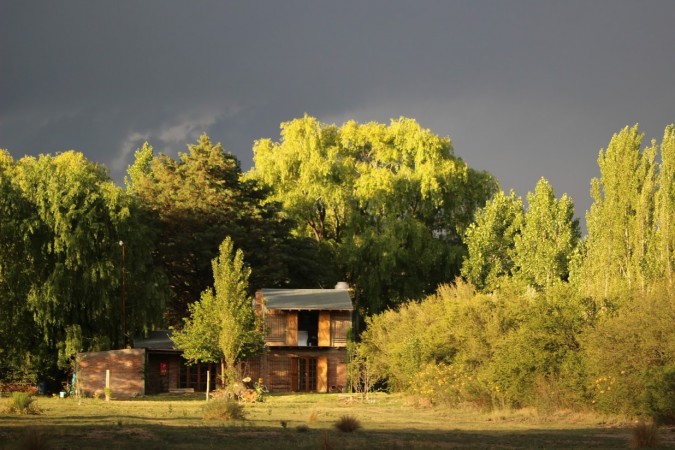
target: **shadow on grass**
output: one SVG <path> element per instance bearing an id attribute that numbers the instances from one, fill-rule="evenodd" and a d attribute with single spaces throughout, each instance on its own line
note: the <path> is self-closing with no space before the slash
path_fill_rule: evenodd
<path id="1" fill-rule="evenodd" d="M 342 433 L 334 429 L 312 428 L 300 433 L 293 427 L 261 427 L 245 422 L 223 423 L 199 421 L 193 425 L 177 426 L 147 423 L 147 417 L 138 423 L 111 424 L 119 417 L 109 417 L 110 424 L 79 426 L 71 424 L 67 426 L 21 427 L 7 427 L 0 424 L 0 442 L 7 443 L 1 449 L 15 448 L 27 434 L 42 435 L 49 448 L 70 449 L 118 448 L 147 450 L 156 448 L 185 449 L 214 448 L 298 449 L 333 448 L 337 449 L 388 448 L 413 449 L 422 448 L 582 448 L 606 449 L 627 448 L 631 433 L 626 429 L 588 429 L 498 431 L 486 430 L 447 430 L 441 431 L 408 429 L 390 430 L 373 430 L 363 429 L 353 433 Z M 675 448 L 670 441 L 663 448 Z"/>

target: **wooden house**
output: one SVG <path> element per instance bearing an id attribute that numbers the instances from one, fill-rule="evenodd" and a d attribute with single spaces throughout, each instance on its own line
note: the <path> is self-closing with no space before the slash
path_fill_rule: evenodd
<path id="1" fill-rule="evenodd" d="M 266 351 L 259 359 L 258 374 L 271 392 L 341 392 L 347 384 L 346 357 L 346 349 L 348 334 L 352 324 L 352 303 L 348 289 L 261 289 L 256 294 L 255 307 L 257 313 L 263 316 L 266 326 Z M 251 366 L 250 376 L 255 379 L 256 369 Z"/>
<path id="2" fill-rule="evenodd" d="M 256 380 L 261 378 L 271 392 L 340 392 L 347 386 L 346 345 L 352 322 L 352 303 L 348 289 L 262 289 L 257 292 L 253 307 L 263 318 L 266 325 L 266 348 L 262 355 L 240 363 L 241 375 Z M 86 395 L 101 394 L 105 388 L 106 370 L 110 370 L 110 384 L 115 398 L 131 397 L 168 392 L 205 391 L 208 370 L 213 387 L 217 376 L 218 365 L 199 364 L 187 365 L 179 349 L 175 348 L 171 339 L 171 331 L 152 331 L 147 338 L 134 340 L 134 348 L 128 349 L 82 353 L 78 355 L 77 383 L 80 391 Z"/>

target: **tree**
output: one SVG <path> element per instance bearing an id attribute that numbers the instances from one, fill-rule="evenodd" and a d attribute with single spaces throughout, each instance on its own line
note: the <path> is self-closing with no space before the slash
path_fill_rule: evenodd
<path id="1" fill-rule="evenodd" d="M 587 213 L 588 236 L 585 245 L 586 253 L 582 270 L 585 292 L 598 300 L 611 299 L 630 289 L 644 289 L 650 255 L 646 247 L 653 231 L 655 156 L 654 146 L 641 151 L 642 137 L 637 126 L 627 127 L 612 137 L 606 150 L 601 150 L 598 159 L 601 177 L 591 180 L 591 195 L 594 201 Z"/>
<path id="2" fill-rule="evenodd" d="M 313 117 L 305 116 L 281 125 L 281 140 L 262 139 L 253 144 L 255 166 L 246 178 L 258 180 L 273 189 L 272 199 L 281 203 L 285 214 L 297 224 L 296 231 L 300 236 L 311 237 L 332 254 L 339 274 L 355 288 L 357 300 L 367 311 L 374 312 L 435 290 L 438 283 L 451 280 L 458 272 L 464 250 L 461 236 L 472 219 L 474 210 L 490 196 L 497 185 L 487 173 L 474 171 L 454 155 L 450 140 L 433 134 L 411 119 L 392 120 L 389 126 L 377 123 L 359 124 L 351 120 L 340 127 L 323 124 Z"/>
<path id="3" fill-rule="evenodd" d="M 57 356 L 53 349 L 67 347 L 68 330 L 79 329 L 85 351 L 123 347 L 130 337 L 160 323 L 166 285 L 161 273 L 155 269 L 148 238 L 150 231 L 142 222 L 136 222 L 134 201 L 113 183 L 102 166 L 90 162 L 80 153 L 70 151 L 54 156 L 42 155 L 38 158 L 26 157 L 14 163 L 6 152 L 1 159 L 0 189 L 6 193 L 0 201 L 0 226 L 3 230 L 0 248 L 0 292 L 6 292 L 2 311 L 12 314 L 15 325 L 8 327 L 16 337 L 7 340 L 7 353 L 22 356 L 23 361 L 13 358 L 12 366 L 30 367 L 32 378 L 57 366 Z M 127 284 L 122 293 L 121 250 L 118 244 L 122 239 L 129 249 L 126 260 Z M 122 299 L 125 294 L 129 301 L 126 309 L 127 335 L 122 324 L 125 320 Z"/>
<path id="4" fill-rule="evenodd" d="M 35 211 L 22 195 L 21 191 L 13 183 L 16 170 L 16 163 L 7 151 L 0 149 L 0 343 L 0 380 L 36 380 L 38 373 L 45 364 L 44 360 L 49 356 L 45 354 L 40 332 L 33 319 L 33 315 L 27 304 L 26 298 L 31 289 L 35 273 L 31 261 L 35 255 L 30 237 L 31 233 L 39 224 Z"/>
<path id="5" fill-rule="evenodd" d="M 292 224 L 280 216 L 279 205 L 268 201 L 268 191 L 253 181 L 242 181 L 239 161 L 218 143 L 214 144 L 204 133 L 195 144 L 188 145 L 188 152 L 179 154 L 178 161 L 166 155 L 154 156 L 152 147 L 146 143 L 136 153 L 136 161 L 128 168 L 127 189 L 143 206 L 146 220 L 158 231 L 157 254 L 169 278 L 173 296 L 165 313 L 168 324 L 178 325 L 188 312 L 188 305 L 198 299 L 211 280 L 210 262 L 217 254 L 219 245 L 227 235 L 246 253 L 249 265 L 255 268 L 251 275 L 251 282 L 256 287 L 275 287 L 290 286 L 302 279 L 309 283 L 314 283 L 323 276 L 315 247 L 305 240 L 297 239 L 290 235 Z"/>
<path id="6" fill-rule="evenodd" d="M 675 221 L 673 217 L 675 210 L 675 125 L 669 125 L 665 130 L 660 149 L 661 161 L 657 184 L 655 220 L 656 224 L 655 249 L 657 261 L 657 276 L 662 276 L 672 290 L 673 284 L 673 274 L 675 270 Z"/>
<path id="7" fill-rule="evenodd" d="M 482 291 L 491 291 L 497 288 L 502 280 L 512 276 L 515 269 L 514 264 L 515 241 L 520 232 L 523 225 L 524 216 L 522 199 L 516 196 L 512 190 L 508 196 L 501 190 L 477 212 L 475 221 L 467 228 L 464 239 L 468 249 L 468 253 L 462 265 L 462 274 L 465 279 Z"/>
<path id="8" fill-rule="evenodd" d="M 553 188 L 546 179 L 541 178 L 536 185 L 534 193 L 528 193 L 528 209 L 524 216 L 524 223 L 520 234 L 515 236 L 515 243 L 514 262 L 518 276 L 522 278 L 527 284 L 540 290 L 553 284 L 568 279 L 570 262 L 580 238 L 579 222 L 574 217 L 574 206 L 572 200 L 565 194 L 557 201 Z"/>
<path id="9" fill-rule="evenodd" d="M 184 319 L 184 329 L 174 332 L 172 340 L 183 352 L 185 358 L 190 362 L 221 362 L 222 384 L 231 384 L 237 381 L 236 363 L 261 351 L 264 345 L 264 337 L 260 323 L 252 308 L 252 299 L 247 295 L 249 277 L 252 270 L 245 265 L 243 252 L 238 249 L 235 253 L 232 240 L 228 237 L 220 244 L 218 257 L 213 259 L 212 266 L 214 285 L 203 292 L 199 301 L 190 305 L 190 316 Z"/>

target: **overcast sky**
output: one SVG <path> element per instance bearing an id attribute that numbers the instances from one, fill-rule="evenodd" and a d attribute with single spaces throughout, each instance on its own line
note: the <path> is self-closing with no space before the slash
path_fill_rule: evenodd
<path id="1" fill-rule="evenodd" d="M 279 124 L 307 113 L 326 123 L 341 124 L 347 120 L 390 122 L 391 117 L 410 116 L 437 134 L 451 137 L 456 153 L 472 167 L 492 172 L 506 191 L 513 188 L 524 198 L 542 175 L 552 183 L 558 196 L 567 193 L 575 199 L 577 217 L 582 218 L 590 205 L 589 180 L 598 175 L 597 154 L 622 127 L 639 123 L 647 141 L 660 138 L 666 125 L 675 121 L 675 1 L 539 1 L 392 1 L 182 1 L 0 0 L 0 148 L 7 148 L 14 157 L 74 149 L 107 166 L 113 179 L 121 181 L 136 149 L 147 139 L 157 151 L 175 155 L 204 132 L 240 158 L 244 171 L 252 167 L 252 141 L 264 137 L 279 139 Z"/>

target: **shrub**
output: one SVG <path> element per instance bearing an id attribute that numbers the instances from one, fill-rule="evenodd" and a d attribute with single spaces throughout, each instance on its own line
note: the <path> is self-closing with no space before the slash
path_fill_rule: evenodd
<path id="1" fill-rule="evenodd" d="M 42 413 L 38 406 L 33 395 L 29 393 L 25 392 L 12 392 L 12 398 L 8 410 L 9 413 L 22 414 L 28 414 L 37 415 Z"/>
<path id="2" fill-rule="evenodd" d="M 204 409 L 204 419 L 223 419 L 228 421 L 239 420 L 241 421 L 246 420 L 246 413 L 244 407 L 236 401 L 230 400 L 213 400 L 208 402 Z"/>
<path id="3" fill-rule="evenodd" d="M 300 433 L 308 432 L 310 428 L 309 427 L 309 426 L 305 424 L 301 424 L 296 426 L 296 431 Z"/>
<path id="4" fill-rule="evenodd" d="M 672 364 L 662 369 L 647 370 L 645 374 L 646 381 L 645 384 L 646 391 L 644 396 L 647 413 L 651 417 L 658 423 L 675 424 L 675 364 Z"/>
<path id="5" fill-rule="evenodd" d="M 650 448 L 658 446 L 658 425 L 653 421 L 644 421 L 640 420 L 632 429 L 632 448 Z"/>
<path id="6" fill-rule="evenodd" d="M 651 292 L 626 297 L 616 312 L 603 318 L 583 336 L 582 342 L 588 370 L 589 382 L 593 395 L 591 399 L 595 408 L 606 413 L 633 416 L 652 417 L 662 422 L 672 421 L 675 416 L 675 328 L 675 295 L 667 290 Z"/>
<path id="7" fill-rule="evenodd" d="M 360 421 L 356 418 L 352 416 L 348 415 L 344 415 L 334 424 L 335 428 L 343 432 L 353 432 L 361 428 L 362 428 Z"/>

